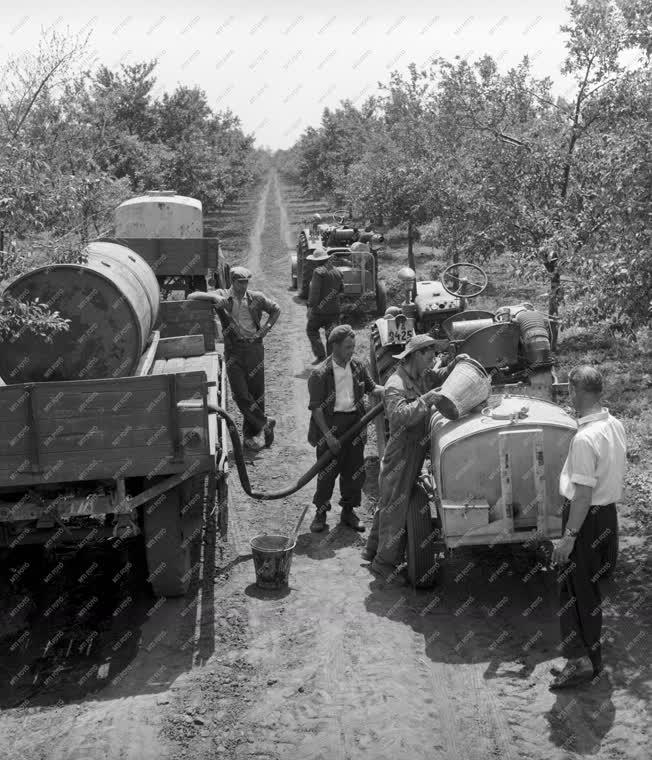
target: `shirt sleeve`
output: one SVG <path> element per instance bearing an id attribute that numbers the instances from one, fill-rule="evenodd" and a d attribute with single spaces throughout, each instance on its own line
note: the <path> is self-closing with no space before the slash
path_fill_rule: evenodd
<path id="1" fill-rule="evenodd" d="M 322 406 L 324 391 L 324 383 L 321 374 L 317 371 L 313 370 L 308 379 L 309 401 L 309 408 L 311 411 Z"/>
<path id="2" fill-rule="evenodd" d="M 588 441 L 581 437 L 577 437 L 572 441 L 569 454 L 569 478 L 572 483 L 593 487 L 597 484 L 596 470 L 597 464 L 597 459 L 595 451 Z"/>
<path id="3" fill-rule="evenodd" d="M 265 295 L 261 293 L 261 304 L 262 310 L 271 316 L 272 315 L 280 312 L 280 308 L 276 302 L 269 298 Z"/>
<path id="4" fill-rule="evenodd" d="M 385 385 L 384 399 L 386 414 L 393 426 L 402 426 L 407 428 L 412 427 L 421 422 L 429 415 L 430 411 L 426 403 L 420 397 L 413 401 L 408 401 L 403 390 L 392 385 Z"/>
<path id="5" fill-rule="evenodd" d="M 375 390 L 376 384 L 371 377 L 369 372 L 366 366 L 362 365 L 362 372 L 364 385 L 366 393 L 370 393 Z"/>
<path id="6" fill-rule="evenodd" d="M 312 275 L 311 282 L 309 288 L 309 296 L 307 304 L 308 308 L 313 308 L 319 304 L 321 295 L 321 274 L 315 271 Z"/>

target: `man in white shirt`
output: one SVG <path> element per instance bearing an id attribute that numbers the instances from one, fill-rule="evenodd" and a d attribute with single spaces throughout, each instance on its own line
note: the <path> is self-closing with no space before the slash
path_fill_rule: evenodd
<path id="1" fill-rule="evenodd" d="M 310 527 L 312 532 L 322 532 L 327 524 L 326 514 L 331 508 L 330 501 L 338 474 L 340 485 L 341 523 L 361 532 L 365 530 L 354 510 L 360 505 L 362 489 L 365 480 L 364 447 L 366 440 L 366 428 L 342 446 L 339 439 L 364 416 L 364 398 L 367 393 L 382 393 L 383 387 L 375 384 L 366 367 L 353 357 L 355 345 L 355 333 L 349 325 L 340 325 L 333 329 L 328 338 L 333 353 L 311 373 L 308 382 L 310 398 L 309 407 L 312 413 L 307 439 L 316 449 L 317 460 L 329 449 L 335 456 L 317 475 L 317 485 L 313 500 L 317 511 Z"/>
<path id="2" fill-rule="evenodd" d="M 560 494 L 565 497 L 563 516 L 564 535 L 554 543 L 553 562 L 559 565 L 561 650 L 567 661 L 563 669 L 552 669 L 556 677 L 550 688 L 564 688 L 599 676 L 602 670 L 601 643 L 602 615 L 599 581 L 612 572 L 617 558 L 618 538 L 616 503 L 622 496 L 626 457 L 626 440 L 623 425 L 601 405 L 602 375 L 595 367 L 581 366 L 570 372 L 569 385 L 571 398 L 578 415 L 578 431 L 571 443 L 566 461 L 560 476 Z"/>

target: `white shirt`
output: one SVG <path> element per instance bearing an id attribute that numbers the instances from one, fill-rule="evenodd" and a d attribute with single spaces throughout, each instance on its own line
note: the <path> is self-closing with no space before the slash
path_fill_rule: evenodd
<path id="1" fill-rule="evenodd" d="M 576 484 L 592 487 L 591 505 L 603 505 L 618 502 L 622 496 L 626 457 L 626 437 L 622 423 L 610 415 L 606 407 L 602 411 L 578 419 L 578 431 L 571 443 L 566 461 L 560 476 L 560 494 L 570 500 L 574 497 Z"/>
<path id="2" fill-rule="evenodd" d="M 352 370 L 349 362 L 343 367 L 340 366 L 333 360 L 332 364 L 335 382 L 335 397 L 334 412 L 346 412 L 355 411 L 355 407 Z"/>
<path id="3" fill-rule="evenodd" d="M 233 298 L 233 306 L 231 315 L 236 323 L 239 327 L 244 337 L 253 337 L 257 330 L 250 311 L 246 293 L 240 301 L 231 288 L 230 293 Z"/>

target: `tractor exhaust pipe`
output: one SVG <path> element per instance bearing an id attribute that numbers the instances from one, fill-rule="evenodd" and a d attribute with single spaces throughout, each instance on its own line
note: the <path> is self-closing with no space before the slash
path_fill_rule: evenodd
<path id="1" fill-rule="evenodd" d="M 253 491 L 250 482 L 246 467 L 242 446 L 235 423 L 228 413 L 220 407 L 209 405 L 209 411 L 214 412 L 226 422 L 233 447 L 233 451 L 240 481 L 245 493 L 255 499 L 262 500 L 275 500 L 284 498 L 298 491 L 313 479 L 324 466 L 335 456 L 329 449 L 323 454 L 309 470 L 304 473 L 294 485 L 281 491 L 268 493 Z M 356 435 L 372 420 L 383 411 L 383 404 L 381 403 L 374 407 L 362 417 L 360 421 L 351 428 L 338 440 L 340 444 L 344 444 Z"/>

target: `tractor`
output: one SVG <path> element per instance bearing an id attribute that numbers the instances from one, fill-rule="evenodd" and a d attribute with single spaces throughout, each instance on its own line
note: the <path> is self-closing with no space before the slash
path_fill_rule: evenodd
<path id="1" fill-rule="evenodd" d="M 291 257 L 291 287 L 298 290 L 300 298 L 308 299 L 312 273 L 317 264 L 312 257 L 315 252 L 324 250 L 334 257 L 334 265 L 342 271 L 344 279 L 344 302 L 361 305 L 366 295 L 372 296 L 375 300 L 377 315 L 385 314 L 387 301 L 386 284 L 378 279 L 378 269 L 377 256 L 384 239 L 382 235 L 376 233 L 368 227 L 363 231 L 345 224 L 346 212 L 333 212 L 333 224 L 322 223 L 320 214 L 315 214 L 310 224 L 305 223 L 300 233 L 296 251 Z"/>
<path id="2" fill-rule="evenodd" d="M 371 328 L 370 361 L 372 375 L 377 383 L 384 384 L 395 368 L 395 357 L 414 333 L 427 333 L 436 339 L 438 351 L 450 358 L 463 353 L 479 362 L 490 374 L 492 386 L 497 393 L 502 389 L 524 391 L 531 395 L 552 401 L 565 392 L 567 385 L 559 382 L 552 368 L 553 361 L 549 346 L 550 330 L 548 322 L 528 304 L 500 307 L 496 312 L 466 309 L 467 301 L 483 293 L 489 280 L 480 266 L 468 263 L 459 263 L 445 267 L 439 280 L 416 282 L 414 271 L 406 266 L 397 275 L 406 285 L 406 298 L 400 307 L 389 307 L 384 316 L 376 320 Z M 375 419 L 379 457 L 383 453 L 388 432 L 386 420 L 382 414 Z"/>

